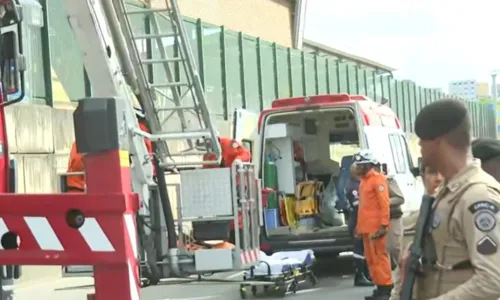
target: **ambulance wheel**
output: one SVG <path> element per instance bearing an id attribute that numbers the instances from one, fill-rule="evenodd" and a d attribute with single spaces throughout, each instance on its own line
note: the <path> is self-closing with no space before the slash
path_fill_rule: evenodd
<path id="1" fill-rule="evenodd" d="M 257 286 L 251 286 L 251 291 L 253 296 L 256 296 L 257 292 Z"/>
<path id="2" fill-rule="evenodd" d="M 240 285 L 240 297 L 241 299 L 245 299 L 247 298 L 247 294 L 246 287 L 245 285 Z"/>

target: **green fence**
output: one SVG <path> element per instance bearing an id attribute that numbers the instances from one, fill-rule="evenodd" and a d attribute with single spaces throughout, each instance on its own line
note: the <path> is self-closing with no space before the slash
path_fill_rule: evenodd
<path id="1" fill-rule="evenodd" d="M 387 74 L 382 74 L 376 70 L 352 62 L 331 57 L 320 56 L 281 46 L 220 27 L 204 23 L 200 20 L 186 19 L 185 26 L 197 61 L 211 111 L 214 115 L 228 119 L 235 108 L 242 107 L 256 112 L 270 106 L 274 99 L 298 96 L 334 93 L 364 94 L 378 102 L 385 98 L 390 99 L 390 105 L 397 114 L 407 132 L 413 132 L 412 124 L 416 115 L 423 106 L 445 96 L 440 90 L 421 87 L 408 80 L 396 80 Z M 89 93 L 90 89 L 86 83 L 80 55 L 62 8 L 62 0 L 53 0 L 49 2 L 48 12 L 49 38 L 51 64 L 70 98 L 74 100 L 82 97 Z M 487 105 L 476 102 L 467 102 L 468 106 L 474 120 L 474 136 L 496 136 L 496 111 Z M 136 15 L 133 20 L 134 31 L 148 34 L 147 16 Z M 139 46 L 147 57 L 154 58 L 159 54 L 154 45 L 145 43 Z M 164 73 L 156 66 L 149 66 L 149 80 L 161 81 Z M 164 40 L 169 54 L 175 56 L 177 47 L 172 40 Z M 169 22 L 161 22 L 162 31 L 169 32 Z M 177 78 L 182 80 L 183 70 L 176 68 Z"/>

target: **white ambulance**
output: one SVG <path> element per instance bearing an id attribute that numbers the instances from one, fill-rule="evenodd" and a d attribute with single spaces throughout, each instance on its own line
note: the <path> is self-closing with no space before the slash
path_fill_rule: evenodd
<path id="1" fill-rule="evenodd" d="M 316 253 L 335 254 L 352 250 L 352 239 L 348 232 L 345 208 L 342 204 L 345 199 L 345 185 L 349 177 L 349 168 L 352 162 L 352 155 L 362 149 L 371 149 L 379 161 L 386 165 L 388 175 L 393 176 L 399 185 L 405 197 L 403 208 L 405 215 L 418 210 L 424 190 L 421 181 L 417 179 L 418 169 L 413 163 L 406 138 L 399 120 L 389 106 L 377 103 L 364 96 L 341 94 L 334 94 L 274 100 L 271 108 L 257 114 L 244 110 L 236 110 L 234 118 L 233 137 L 252 151 L 253 161 L 258 167 L 258 173 L 263 185 L 279 192 L 279 196 L 270 199 L 269 195 L 262 197 L 269 200 L 263 206 L 261 241 L 262 250 L 269 253 L 286 250 L 313 249 Z M 325 189 L 318 199 L 317 209 L 302 216 L 297 210 L 297 185 L 303 180 L 322 182 Z M 298 148 L 303 154 L 305 164 L 298 163 L 296 157 Z M 272 164 L 273 172 L 266 172 L 267 165 Z"/>

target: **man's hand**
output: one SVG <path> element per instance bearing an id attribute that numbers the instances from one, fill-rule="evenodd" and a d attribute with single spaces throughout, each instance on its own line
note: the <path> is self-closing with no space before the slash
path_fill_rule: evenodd
<path id="1" fill-rule="evenodd" d="M 369 238 L 373 240 L 378 239 L 386 235 L 387 233 L 387 226 L 382 225 L 382 226 Z"/>

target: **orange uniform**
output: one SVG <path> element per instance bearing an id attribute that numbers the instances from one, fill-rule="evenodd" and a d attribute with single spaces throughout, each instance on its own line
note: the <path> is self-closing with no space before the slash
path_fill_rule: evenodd
<path id="1" fill-rule="evenodd" d="M 150 155 L 154 155 L 153 154 L 152 142 L 148 139 L 144 139 L 147 150 Z M 149 129 L 144 122 L 139 121 L 139 127 L 142 131 L 150 133 L 150 131 Z M 157 175 L 156 169 L 153 165 L 153 175 Z"/>
<path id="2" fill-rule="evenodd" d="M 223 137 L 219 137 L 219 142 L 221 146 L 222 158 L 220 166 L 214 165 L 203 165 L 203 168 L 209 168 L 230 167 L 234 161 L 238 159 L 243 162 L 251 162 L 251 153 L 246 149 L 238 142 L 230 138 Z M 216 156 L 213 154 L 206 154 L 203 159 L 206 161 L 215 160 Z"/>
<path id="3" fill-rule="evenodd" d="M 219 142 L 221 146 L 221 150 L 222 158 L 220 165 L 203 165 L 203 168 L 208 168 L 231 167 L 234 161 L 238 159 L 243 162 L 251 162 L 251 153 L 238 142 L 230 138 L 223 137 L 219 137 Z M 215 160 L 216 158 L 215 154 L 205 154 L 202 160 L 206 161 Z M 239 226 L 240 230 L 243 226 L 241 213 L 238 217 L 239 222 Z M 234 230 L 234 222 L 231 222 L 230 227 Z"/>
<path id="4" fill-rule="evenodd" d="M 387 181 L 384 175 L 371 168 L 365 175 L 361 177 L 361 183 L 359 189 L 359 193 L 360 199 L 358 213 L 358 219 L 356 229 L 356 233 L 362 237 L 365 253 L 366 260 L 372 281 L 378 286 L 388 286 L 392 285 L 392 277 L 390 260 L 386 248 L 386 236 L 375 238 L 371 237 L 383 226 L 388 227 L 390 222 L 390 201 Z"/>
<path id="5" fill-rule="evenodd" d="M 152 143 L 149 139 L 145 139 L 145 143 L 148 153 L 153 153 L 152 147 Z M 150 131 L 148 127 L 142 122 L 139 122 L 139 127 L 142 131 L 150 133 Z"/>
<path id="6" fill-rule="evenodd" d="M 67 172 L 83 172 L 84 170 L 83 158 L 83 154 L 77 152 L 76 141 L 72 145 L 70 153 Z M 84 175 L 69 175 L 66 179 L 67 192 L 85 192 L 85 180 Z"/>
<path id="7" fill-rule="evenodd" d="M 71 149 L 69 159 L 67 172 L 84 172 L 83 154 L 77 152 L 76 142 L 74 142 Z M 66 179 L 67 192 L 85 192 L 85 179 L 84 175 L 69 175 Z M 149 139 L 145 139 L 145 144 L 147 149 L 149 153 L 153 153 L 152 148 L 152 144 Z M 146 132 L 150 132 L 147 126 L 143 122 L 139 122 L 139 126 L 141 130 Z M 154 175 L 156 175 L 156 169 L 153 169 Z"/>

